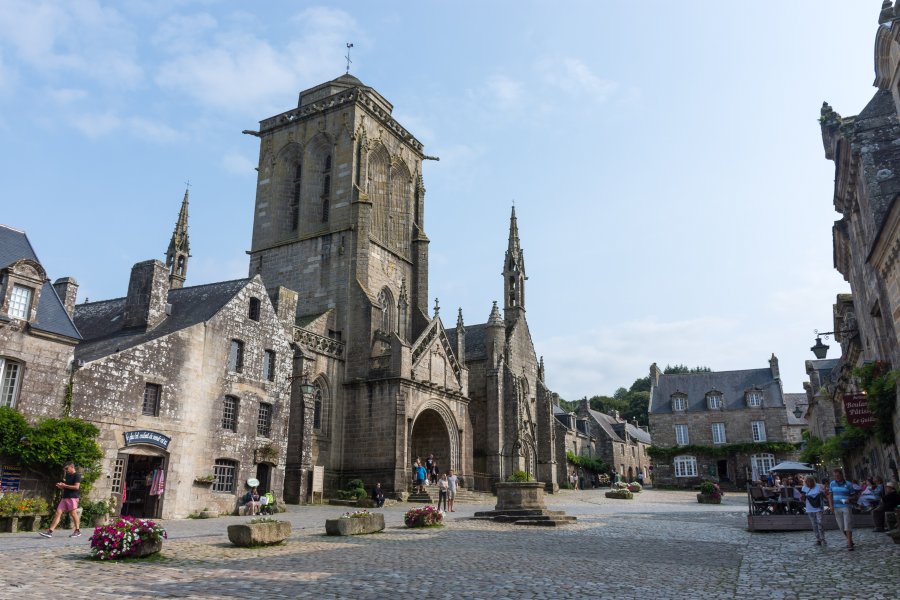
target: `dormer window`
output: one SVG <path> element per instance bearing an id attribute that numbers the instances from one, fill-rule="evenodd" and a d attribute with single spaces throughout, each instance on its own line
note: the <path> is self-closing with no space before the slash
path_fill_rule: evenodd
<path id="1" fill-rule="evenodd" d="M 724 407 L 724 402 L 723 395 L 719 392 L 711 392 L 706 395 L 708 410 L 722 410 Z"/>
<path id="2" fill-rule="evenodd" d="M 687 398 L 683 395 L 673 395 L 671 399 L 672 401 L 672 411 L 685 411 L 687 406 Z"/>
<path id="3" fill-rule="evenodd" d="M 752 390 L 746 393 L 746 397 L 747 407 L 761 407 L 763 400 L 763 393 L 758 390 Z"/>
<path id="4" fill-rule="evenodd" d="M 33 296 L 33 289 L 19 285 L 13 285 L 9 303 L 9 315 L 14 318 L 28 320 Z"/>

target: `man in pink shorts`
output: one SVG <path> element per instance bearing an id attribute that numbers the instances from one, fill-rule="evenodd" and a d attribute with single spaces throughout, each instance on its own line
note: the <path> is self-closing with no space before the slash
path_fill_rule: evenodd
<path id="1" fill-rule="evenodd" d="M 82 475 L 76 472 L 75 467 L 73 462 L 69 461 L 64 466 L 65 476 L 64 481 L 55 484 L 57 488 L 62 490 L 62 498 L 57 508 L 49 528 L 46 532 L 39 532 L 39 535 L 48 538 L 52 538 L 54 530 L 58 524 L 63 513 L 66 512 L 70 514 L 75 528 L 73 532 L 69 537 L 77 537 L 81 536 L 79 517 L 77 510 L 80 496 L 80 487 L 82 479 Z"/>

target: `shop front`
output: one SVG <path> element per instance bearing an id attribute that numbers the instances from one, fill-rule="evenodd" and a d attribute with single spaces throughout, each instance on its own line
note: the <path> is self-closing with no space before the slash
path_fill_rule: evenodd
<path id="1" fill-rule="evenodd" d="M 171 438 L 160 433 L 147 430 L 136 430 L 123 432 L 124 444 L 120 449 L 114 464 L 111 486 L 111 493 L 119 499 L 120 515 L 142 518 L 160 518 L 163 513 L 169 455 L 168 449 Z"/>

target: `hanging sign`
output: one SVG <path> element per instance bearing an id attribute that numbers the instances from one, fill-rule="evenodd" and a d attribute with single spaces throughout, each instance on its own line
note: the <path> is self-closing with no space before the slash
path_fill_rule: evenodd
<path id="1" fill-rule="evenodd" d="M 862 393 L 853 393 L 843 395 L 843 401 L 845 413 L 849 424 L 861 428 L 871 428 L 874 424 L 876 420 L 870 411 L 866 394 Z"/>
<path id="2" fill-rule="evenodd" d="M 140 445 L 150 445 L 158 447 L 166 451 L 170 442 L 170 438 L 160 433 L 147 430 L 137 430 L 135 431 L 124 432 L 125 446 Z"/>

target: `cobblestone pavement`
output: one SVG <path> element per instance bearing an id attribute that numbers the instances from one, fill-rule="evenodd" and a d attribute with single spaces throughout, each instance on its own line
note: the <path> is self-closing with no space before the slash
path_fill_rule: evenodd
<path id="1" fill-rule="evenodd" d="M 602 491 L 564 492 L 548 498 L 548 505 L 579 517 L 578 523 L 556 529 L 532 528 L 475 521 L 466 517 L 487 505 L 459 505 L 457 512 L 447 515 L 447 527 L 437 530 L 406 530 L 401 526 L 406 504 L 384 509 L 388 529 L 379 534 L 336 539 L 324 535 L 324 519 L 341 515 L 342 507 L 293 507 L 280 517 L 292 521 L 295 531 L 283 546 L 258 549 L 233 549 L 224 533 L 227 525 L 248 520 L 244 517 L 164 522 L 170 536 L 159 558 L 108 564 L 87 560 L 88 536 L 71 540 L 63 530 L 50 541 L 33 534 L 0 534 L 0 598 L 34 599 L 83 598 L 237 598 L 397 598 L 397 594 L 433 598 L 573 598 L 612 596 L 630 598 L 896 598 L 900 582 L 900 548 L 888 536 L 867 530 L 858 531 L 856 552 L 845 551 L 839 532 L 828 532 L 829 547 L 814 547 L 811 532 L 747 533 L 744 498 L 729 495 L 721 506 L 699 505 L 692 493 L 646 490 L 630 501 L 604 499 Z"/>

